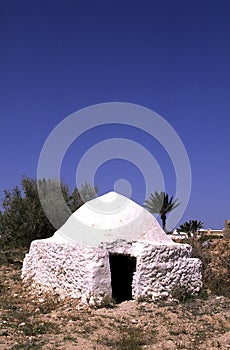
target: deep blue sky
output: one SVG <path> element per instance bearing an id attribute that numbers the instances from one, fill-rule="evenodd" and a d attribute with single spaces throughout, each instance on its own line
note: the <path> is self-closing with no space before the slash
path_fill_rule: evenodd
<path id="1" fill-rule="evenodd" d="M 133 1 L 97 0 L 1 0 L 0 5 L 0 100 L 0 151 L 0 197 L 5 188 L 11 189 L 21 181 L 21 175 L 36 177 L 38 158 L 45 140 L 56 125 L 73 112 L 89 105 L 105 102 L 116 101 L 135 103 L 154 110 L 168 121 L 180 136 L 188 153 L 192 170 L 192 190 L 189 204 L 182 220 L 197 219 L 204 221 L 205 227 L 222 228 L 224 219 L 230 219 L 230 168 L 229 157 L 230 135 L 230 0 L 148 0 Z M 83 153 L 97 141 L 109 137 L 129 137 L 149 148 L 154 140 L 138 136 L 134 130 L 109 129 L 105 127 L 78 140 L 70 149 L 63 162 L 62 178 L 72 189 L 75 180 L 76 166 L 75 153 L 79 147 Z M 128 162 L 113 160 L 98 169 L 96 180 L 100 193 L 108 191 L 119 177 L 127 178 L 133 189 L 133 199 L 142 202 L 143 175 Z M 156 144 L 154 154 L 162 170 L 166 184 L 166 190 L 173 195 L 175 190 L 175 175 L 165 152 Z"/>

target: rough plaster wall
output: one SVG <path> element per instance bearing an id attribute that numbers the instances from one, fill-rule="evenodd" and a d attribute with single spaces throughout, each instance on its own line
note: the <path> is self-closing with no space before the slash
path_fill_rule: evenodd
<path id="1" fill-rule="evenodd" d="M 134 298 L 154 299 L 171 295 L 172 290 L 176 288 L 182 288 L 183 292 L 194 294 L 202 287 L 201 262 L 197 259 L 190 259 L 191 249 L 190 245 L 174 244 L 165 245 L 159 244 L 154 245 L 141 241 L 137 241 L 132 243 L 121 240 L 111 243 L 102 244 L 100 248 L 82 246 L 77 244 L 63 244 L 52 242 L 47 242 L 47 240 L 38 240 L 32 242 L 29 253 L 26 256 L 23 263 L 22 278 L 28 282 L 33 282 L 63 294 L 68 294 L 75 297 L 79 297 L 83 302 L 87 302 L 91 304 L 100 304 L 105 299 L 111 298 L 111 282 L 109 260 L 109 253 L 116 253 L 130 255 L 137 258 L 136 272 L 134 273 L 132 289 Z"/>
<path id="2" fill-rule="evenodd" d="M 52 242 L 48 242 L 45 240 L 36 240 L 31 243 L 30 251 L 24 258 L 22 270 L 22 277 L 25 282 L 33 283 L 36 289 L 36 284 L 42 286 L 46 287 L 46 290 L 52 290 L 64 295 L 69 295 L 80 298 L 84 302 L 94 303 L 98 302 L 100 303 L 102 299 L 111 297 L 111 280 L 110 275 L 108 253 L 101 249 L 90 248 L 77 245 L 67 244 L 59 244 Z"/>
<path id="3" fill-rule="evenodd" d="M 173 291 L 176 294 L 183 293 L 194 294 L 198 292 L 202 286 L 201 263 L 199 259 L 194 259 L 190 258 L 191 248 L 189 245 L 178 245 L 156 245 L 154 246 L 146 245 L 137 261 L 137 268 L 133 284 L 133 293 L 135 298 L 148 298 L 155 299 L 161 297 L 166 297 L 172 295 Z"/>

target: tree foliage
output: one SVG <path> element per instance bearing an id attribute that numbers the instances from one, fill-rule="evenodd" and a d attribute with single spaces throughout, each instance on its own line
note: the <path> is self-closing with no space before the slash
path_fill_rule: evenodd
<path id="1" fill-rule="evenodd" d="M 203 222 L 196 220 L 189 220 L 191 221 L 187 221 L 180 225 L 177 231 L 182 232 L 188 233 L 189 238 L 192 234 L 196 233 L 199 229 L 203 228 Z"/>
<path id="2" fill-rule="evenodd" d="M 91 185 L 86 182 L 82 185 L 81 186 L 79 190 L 78 189 L 81 199 L 84 201 L 82 202 L 86 202 L 90 200 L 95 198 L 97 195 L 98 189 L 96 187 L 92 187 Z"/>
<path id="3" fill-rule="evenodd" d="M 24 176 L 21 182 L 21 187 L 17 186 L 11 191 L 5 190 L 2 202 L 3 212 L 0 211 L 0 230 L 1 242 L 15 246 L 23 245 L 28 246 L 32 240 L 47 238 L 53 235 L 57 228 L 63 225 L 67 218 L 85 202 L 76 187 L 71 194 L 67 185 L 56 180 L 46 179 L 42 179 L 38 181 Z M 43 208 L 48 209 L 56 220 L 53 226 L 47 218 Z M 64 211 L 59 199 L 60 190 L 66 204 Z M 88 199 L 93 191 L 92 185 L 87 184 L 89 192 Z"/>
<path id="4" fill-rule="evenodd" d="M 163 191 L 159 193 L 159 192 L 155 191 L 153 195 L 153 193 L 151 193 L 149 199 L 144 201 L 144 206 L 150 213 L 155 214 L 153 213 L 160 214 L 162 222 L 162 227 L 165 231 L 166 229 L 166 222 L 167 214 L 180 205 L 180 203 L 178 203 L 178 199 L 173 200 L 173 196 L 172 195 L 169 199 L 169 195 Z"/>

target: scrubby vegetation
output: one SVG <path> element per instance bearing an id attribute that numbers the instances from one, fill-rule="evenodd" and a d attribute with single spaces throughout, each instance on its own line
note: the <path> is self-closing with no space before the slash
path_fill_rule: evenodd
<path id="1" fill-rule="evenodd" d="M 192 247 L 192 257 L 199 258 L 202 262 L 203 284 L 203 293 L 205 289 L 215 295 L 222 295 L 226 296 L 230 298 L 230 240 L 221 238 L 212 238 L 207 241 L 204 241 L 208 244 L 204 244 L 203 238 L 191 238 L 183 241 L 183 243 L 189 243 Z"/>
<path id="2" fill-rule="evenodd" d="M 3 212 L 0 211 L 0 245 L 8 247 L 27 247 L 35 239 L 47 238 L 53 235 L 57 228 L 64 224 L 64 223 L 72 213 L 88 200 L 96 197 L 97 189 L 86 183 L 80 189 L 74 188 L 73 192 L 70 192 L 69 188 L 65 183 L 49 179 L 42 179 L 38 181 L 24 176 L 20 186 L 16 186 L 12 191 L 5 190 L 2 202 Z M 43 208 L 45 208 L 51 212 L 55 221 L 53 226 L 47 218 Z M 59 196 L 60 190 L 62 194 L 66 205 L 64 209 L 60 202 Z"/>

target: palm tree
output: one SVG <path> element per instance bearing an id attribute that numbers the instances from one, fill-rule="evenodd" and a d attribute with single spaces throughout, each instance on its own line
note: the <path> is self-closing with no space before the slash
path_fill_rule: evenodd
<path id="1" fill-rule="evenodd" d="M 203 227 L 203 222 L 196 220 L 189 220 L 191 221 L 187 221 L 179 226 L 178 231 L 180 232 L 184 232 L 188 233 L 188 237 L 191 237 L 191 233 L 193 234 L 197 232 L 197 231 Z"/>
<path id="2" fill-rule="evenodd" d="M 180 203 L 177 203 L 178 199 L 173 200 L 173 195 L 169 200 L 169 195 L 166 193 L 162 191 L 160 193 L 156 191 L 155 191 L 153 195 L 151 192 L 149 199 L 144 201 L 144 206 L 151 214 L 156 213 L 161 215 L 162 225 L 163 230 L 165 231 L 166 229 L 166 218 L 167 214 L 180 205 Z"/>

